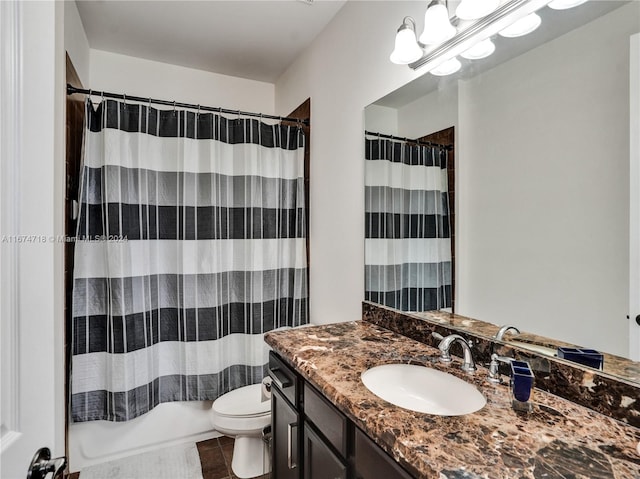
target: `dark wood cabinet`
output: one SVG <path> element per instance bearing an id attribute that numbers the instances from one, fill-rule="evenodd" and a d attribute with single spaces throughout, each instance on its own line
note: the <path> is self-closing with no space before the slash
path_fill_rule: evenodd
<path id="1" fill-rule="evenodd" d="M 412 479 L 412 476 L 405 471 L 385 452 L 360 430 L 356 428 L 355 433 L 355 442 L 354 457 L 355 475 L 356 479 Z"/>
<path id="2" fill-rule="evenodd" d="M 272 470 L 274 478 L 285 479 L 300 479 L 299 455 L 300 435 L 300 415 L 284 397 L 278 389 L 272 388 Z"/>
<path id="3" fill-rule="evenodd" d="M 305 421 L 313 423 L 318 430 L 330 445 L 336 450 L 340 457 L 346 458 L 348 455 L 349 422 L 345 415 L 338 411 L 335 406 L 331 403 L 314 388 L 306 382 L 303 387 L 304 395 L 304 411 Z"/>
<path id="4" fill-rule="evenodd" d="M 405 471 L 384 451 L 359 429 L 312 385 L 305 381 L 275 353 L 270 352 L 269 373 L 273 380 L 272 394 L 272 479 L 411 479 L 411 475 Z"/>
<path id="5" fill-rule="evenodd" d="M 320 435 L 315 433 L 310 424 L 305 421 L 304 430 L 304 472 L 303 479 L 347 479 L 347 468 L 342 459 L 333 452 L 330 447 Z"/>

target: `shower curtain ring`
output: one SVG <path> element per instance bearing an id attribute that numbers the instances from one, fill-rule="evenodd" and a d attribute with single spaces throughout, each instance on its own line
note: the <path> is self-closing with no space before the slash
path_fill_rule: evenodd
<path id="1" fill-rule="evenodd" d="M 126 106 L 126 94 L 123 93 L 123 101 Z"/>

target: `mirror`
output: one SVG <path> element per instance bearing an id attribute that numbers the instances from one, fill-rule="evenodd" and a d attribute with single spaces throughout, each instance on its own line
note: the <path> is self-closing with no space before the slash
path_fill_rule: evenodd
<path id="1" fill-rule="evenodd" d="M 630 92 L 640 87 L 630 81 L 630 37 L 640 31 L 640 2 L 591 0 L 573 9 L 558 11 L 545 7 L 538 11 L 543 23 L 535 32 L 519 38 L 494 37 L 495 53 L 484 60 L 462 60 L 462 69 L 453 75 L 437 77 L 428 73 L 368 106 L 365 111 L 365 131 L 414 139 L 455 127 L 455 220 L 454 313 L 494 325 L 513 325 L 551 349 L 562 342 L 613 354 L 605 358 L 604 370 L 624 378 L 637 381 L 637 364 L 621 360 L 629 355 L 629 317 L 629 169 L 630 147 L 630 125 Z M 635 370 L 635 375 L 624 373 L 625 368 Z"/>

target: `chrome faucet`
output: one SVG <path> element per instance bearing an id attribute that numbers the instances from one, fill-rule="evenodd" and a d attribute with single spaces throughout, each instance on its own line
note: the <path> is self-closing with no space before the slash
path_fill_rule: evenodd
<path id="1" fill-rule="evenodd" d="M 452 334 L 444 338 L 439 334 L 433 331 L 432 336 L 440 341 L 438 348 L 441 351 L 440 362 L 448 363 L 452 361 L 449 351 L 451 346 L 455 343 L 459 343 L 463 350 L 463 364 L 460 368 L 469 373 L 473 373 L 475 370 L 475 362 L 471 350 L 472 342 L 466 340 L 461 336 L 456 334 Z"/>
<path id="2" fill-rule="evenodd" d="M 500 356 L 494 352 L 491 356 L 491 361 L 489 367 L 488 377 L 488 381 L 492 383 L 497 384 L 501 383 L 501 379 L 498 371 L 499 367 L 499 362 L 509 363 L 516 360 L 513 358 Z"/>
<path id="3" fill-rule="evenodd" d="M 503 340 L 503 335 L 510 331 L 514 332 L 516 334 L 520 334 L 520 333 L 519 329 L 514 326 L 507 325 L 503 325 L 495 335 L 494 338 L 499 341 Z"/>

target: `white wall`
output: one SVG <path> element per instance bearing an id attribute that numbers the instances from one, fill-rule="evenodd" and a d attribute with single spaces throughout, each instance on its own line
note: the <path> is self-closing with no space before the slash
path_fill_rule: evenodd
<path id="1" fill-rule="evenodd" d="M 90 84 L 90 78 L 89 74 L 90 66 L 90 49 L 87 37 L 75 1 L 68 0 L 64 2 L 64 46 L 75 68 L 81 83 L 87 88 Z"/>
<path id="2" fill-rule="evenodd" d="M 310 240 L 310 319 L 317 324 L 356 320 L 361 317 L 361 303 L 364 297 L 364 115 L 363 110 L 369 104 L 420 75 L 405 66 L 393 65 L 388 58 L 394 43 L 395 32 L 406 14 L 418 18 L 423 15 L 424 2 L 400 2 L 358 1 L 348 2 L 328 26 L 276 83 L 276 109 L 279 114 L 286 114 L 307 98 L 311 97 L 312 127 L 311 131 Z"/>
<path id="3" fill-rule="evenodd" d="M 365 130 L 372 132 L 390 135 L 398 135 L 398 109 L 376 105 L 369 105 L 365 110 Z"/>
<path id="4" fill-rule="evenodd" d="M 275 85 L 271 84 L 233 77 L 91 49 L 90 64 L 91 84 L 84 87 L 104 91 L 232 109 L 273 114 Z M 164 403 L 143 416 L 124 423 L 112 423 L 101 421 L 73 424 L 69 428 L 69 449 L 70 471 L 77 471 L 86 466 L 187 441 L 196 441 L 220 435 L 212 429 L 209 417 L 210 401 Z"/>
<path id="5" fill-rule="evenodd" d="M 91 89 L 165 100 L 189 103 L 269 114 L 273 114 L 275 89 L 273 84 L 234 77 L 153 61 L 91 49 L 90 65 Z"/>
<path id="6" fill-rule="evenodd" d="M 459 171 L 459 239 L 457 312 L 498 324 L 512 324 L 540 334 L 626 356 L 628 352 L 629 185 L 629 35 L 640 28 L 640 4 L 634 3 L 461 84 L 460 104 Z"/>
<path id="7" fill-rule="evenodd" d="M 447 82 L 445 86 L 433 92 L 398 109 L 398 135 L 403 137 L 416 138 L 440 131 L 453 126 L 458 127 L 458 82 Z"/>

